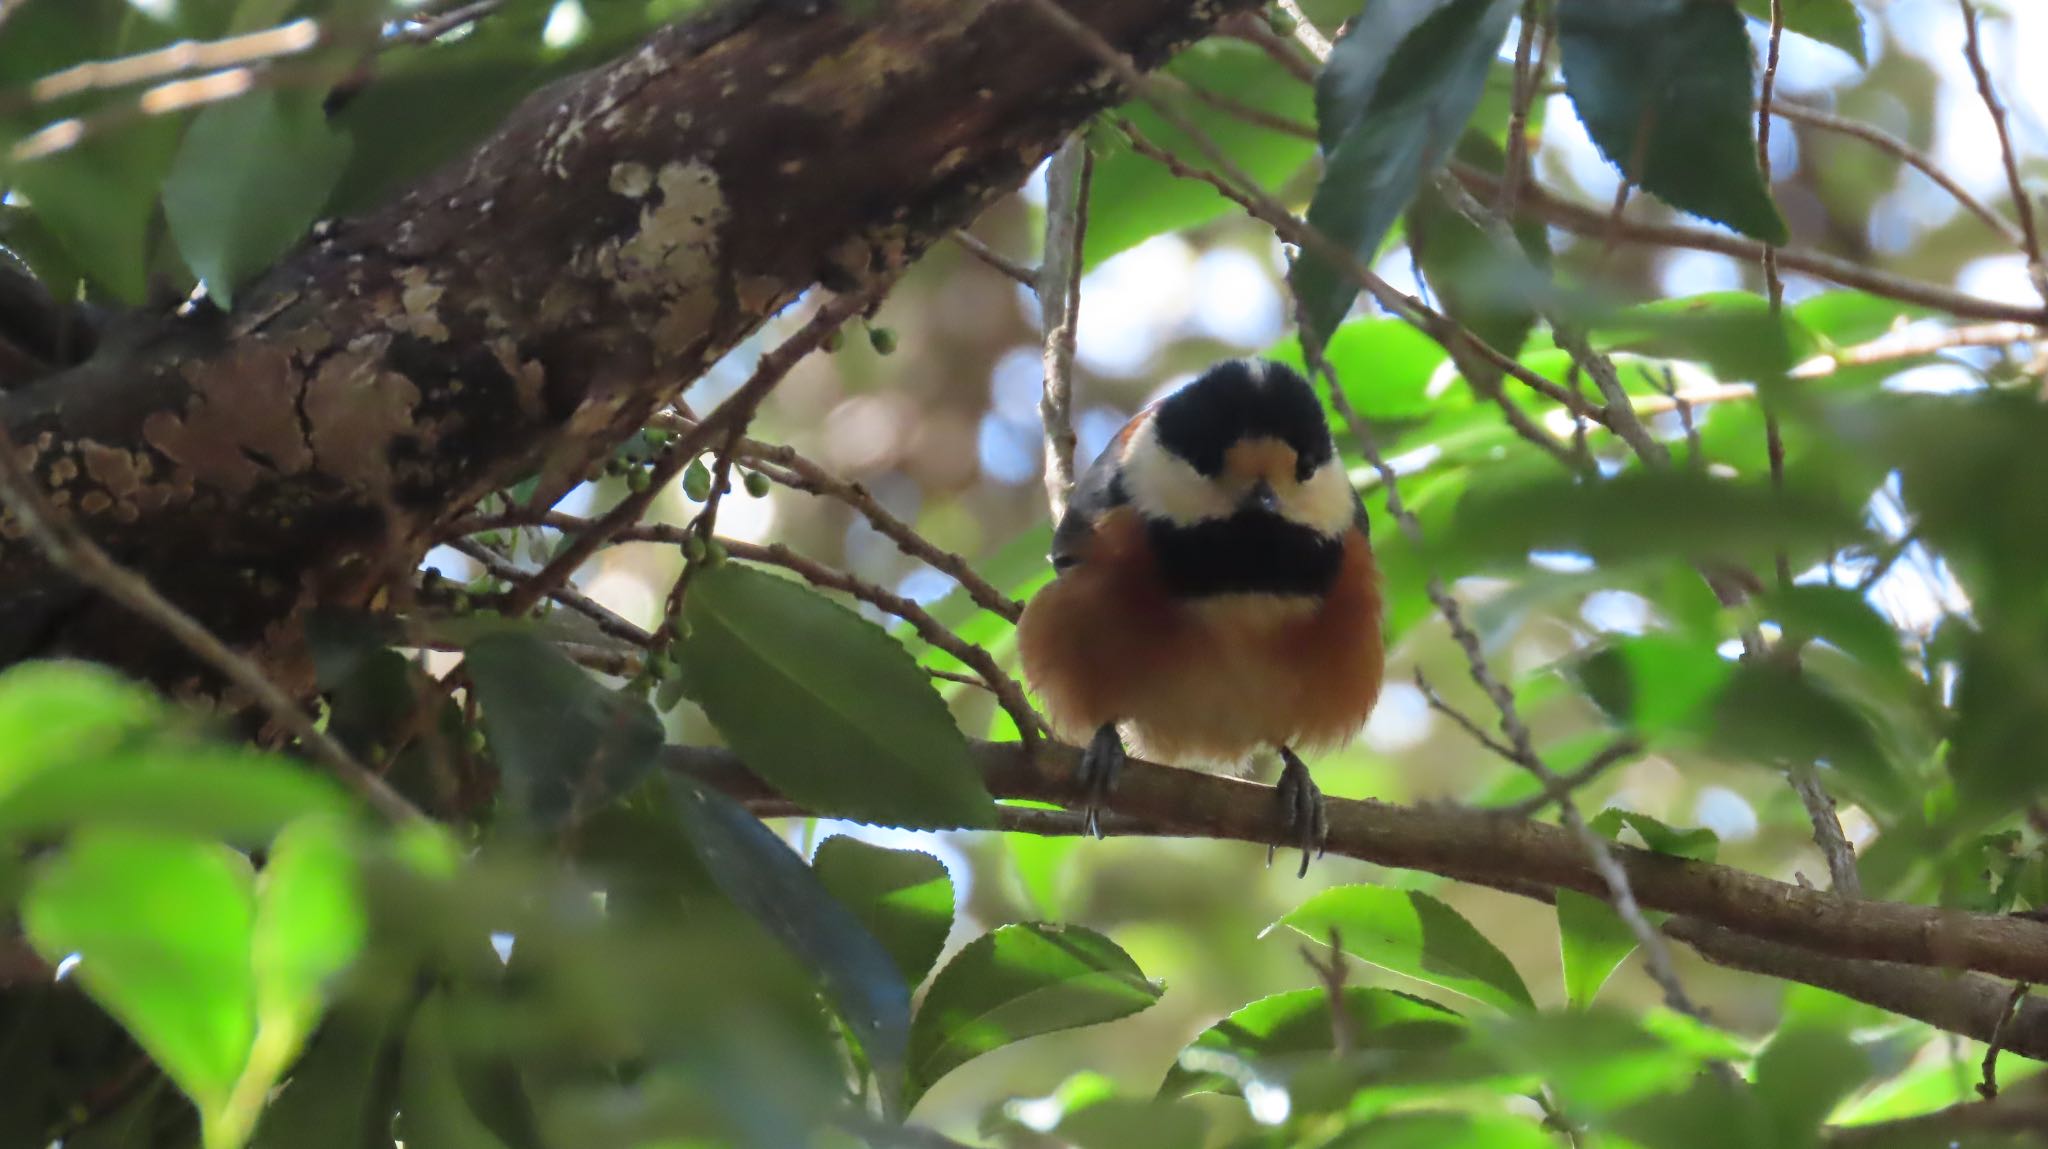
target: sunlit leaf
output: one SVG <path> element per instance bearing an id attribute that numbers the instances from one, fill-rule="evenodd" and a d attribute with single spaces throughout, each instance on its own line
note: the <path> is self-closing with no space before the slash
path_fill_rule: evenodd
<path id="1" fill-rule="evenodd" d="M 1591 1004 L 1613 973 L 1637 946 L 1635 935 L 1606 901 L 1562 887 L 1555 896 L 1564 985 L 1569 1003 L 1582 1007 Z"/>
<path id="2" fill-rule="evenodd" d="M 256 1024 L 255 989 L 250 960 L 255 907 L 254 881 L 248 860 L 215 842 L 115 828 L 80 831 L 34 881 L 23 900 L 22 913 L 29 940 L 51 964 L 79 954 L 76 976 L 210 1119 L 221 1112 L 248 1058 Z"/>
<path id="3" fill-rule="evenodd" d="M 1449 905 L 1424 893 L 1352 884 L 1323 891 L 1281 918 L 1276 924 L 1287 926 L 1314 940 L 1327 943 L 1334 928 L 1344 951 L 1369 963 L 1463 995 L 1511 1013 L 1531 1009 L 1534 1003 L 1519 973 L 1503 953 Z"/>
<path id="4" fill-rule="evenodd" d="M 1784 244 L 1789 233 L 1760 175 L 1754 138 L 1752 48 L 1741 15 L 1726 0 L 1559 0 L 1558 13 L 1561 59 L 1567 94 L 1602 155 L 1630 179 L 1673 206 L 1729 226 L 1770 244 Z"/>
<path id="5" fill-rule="evenodd" d="M 732 562 L 703 571 L 692 583 L 684 611 L 690 634 L 679 646 L 689 693 L 753 770 L 789 797 L 823 813 L 913 827 L 982 827 L 994 822 L 994 804 L 967 754 L 966 742 L 925 675 L 904 650 L 878 627 L 804 586 Z"/>
<path id="6" fill-rule="evenodd" d="M 1325 1144 L 1331 1149 L 1554 1149 L 1555 1136 L 1533 1121 L 1492 1114 L 1446 1111 L 1438 1112 L 1420 1111 L 1381 1117 L 1353 1127 Z"/>
<path id="7" fill-rule="evenodd" d="M 1656 632 L 1616 638 L 1575 661 L 1571 672 L 1592 700 L 1617 722 L 1652 737 L 1690 725 L 1734 671 L 1734 662 L 1722 657 L 1712 643 L 1670 632 Z"/>
<path id="8" fill-rule="evenodd" d="M 89 663 L 29 661 L 18 664 L 0 675 L 0 797 L 52 767 L 86 761 L 112 750 L 162 719 L 162 708 L 148 692 L 101 667 Z"/>
<path id="9" fill-rule="evenodd" d="M 1161 1095 L 1176 1096 L 1203 1091 L 1239 1092 L 1244 1076 L 1264 1076 L 1305 1060 L 1330 1058 L 1335 1047 L 1330 994 L 1321 988 L 1290 991 L 1265 997 L 1246 1005 L 1205 1030 L 1181 1053 L 1160 1087 Z M 1354 1048 L 1412 1051 L 1441 1048 L 1462 1033 L 1463 1019 L 1445 1007 L 1422 998 L 1385 989 L 1351 986 L 1344 989 L 1343 1000 Z"/>
<path id="10" fill-rule="evenodd" d="M 812 863 L 819 882 L 836 899 L 854 913 L 895 960 L 907 986 L 920 984 L 940 954 L 953 922 L 955 891 L 943 863 L 933 855 L 914 850 L 889 849 L 841 835 L 829 839 L 819 846 Z"/>
<path id="11" fill-rule="evenodd" d="M 1790 1027 L 1776 1034 L 1758 1055 L 1754 1075 L 1754 1096 L 1774 1132 L 1773 1144 L 1789 1149 L 1820 1144 L 1820 1128 L 1838 1103 L 1864 1083 L 1873 1069 L 1863 1051 L 1843 1033 L 1809 1027 Z"/>
<path id="12" fill-rule="evenodd" d="M 918 1010 L 912 1030 L 904 1109 L 910 1109 L 933 1083 L 973 1057 L 1029 1037 L 1114 1020 L 1142 1010 L 1158 999 L 1162 987 L 1148 980 L 1124 951 L 1099 933 L 1078 926 L 1022 922 L 1000 927 L 970 942 L 939 971 Z"/>

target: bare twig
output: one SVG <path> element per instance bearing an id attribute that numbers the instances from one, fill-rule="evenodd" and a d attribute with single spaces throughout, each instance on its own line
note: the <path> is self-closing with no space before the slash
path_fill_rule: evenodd
<path id="1" fill-rule="evenodd" d="M 1341 932 L 1334 924 L 1329 931 L 1328 944 L 1330 955 L 1327 962 L 1318 960 L 1313 950 L 1305 943 L 1298 948 L 1303 960 L 1310 967 L 1325 993 L 1329 1012 L 1333 1054 L 1339 1058 L 1347 1057 L 1357 1046 L 1356 1026 L 1347 1006 L 1344 992 L 1349 977 L 1341 942 Z"/>
<path id="2" fill-rule="evenodd" d="M 404 823 L 424 817 L 414 806 L 378 776 L 361 765 L 339 742 L 317 726 L 301 707 L 252 662 L 231 649 L 202 624 L 160 594 L 147 580 L 119 565 L 69 521 L 57 515 L 22 462 L 5 427 L 0 427 L 0 502 L 50 562 L 157 627 L 247 695 L 281 728 L 296 737 L 307 753 L 390 821 Z"/>
<path id="3" fill-rule="evenodd" d="M 548 598 L 592 620 L 603 634 L 645 648 L 653 643 L 653 637 L 648 632 L 570 586 L 561 585 L 551 588 L 547 593 Z M 531 574 L 471 538 L 456 538 L 446 544 L 478 563 L 494 576 L 511 584 L 519 583 Z"/>
<path id="4" fill-rule="evenodd" d="M 1037 273 L 1029 267 L 998 252 L 966 229 L 957 229 L 951 235 L 952 240 L 972 256 L 1016 282 L 1035 291 L 1037 284 Z"/>
<path id="5" fill-rule="evenodd" d="M 1519 18 L 1520 24 L 1514 67 L 1514 81 L 1502 182 L 1497 204 L 1498 213 L 1503 219 L 1514 220 L 1522 183 L 1529 178 L 1530 156 L 1527 124 L 1539 77 L 1535 51 L 1541 20 L 1537 0 L 1524 0 Z"/>
<path id="6" fill-rule="evenodd" d="M 1821 130 L 1860 139 L 1882 152 L 1919 171 L 1956 200 L 1958 204 L 1990 226 L 2015 247 L 2024 248 L 2024 237 L 2012 222 L 1975 197 L 1926 154 L 1915 149 L 1908 143 L 1872 125 L 1802 105 L 1780 101 L 1772 104 L 1771 113 L 1777 117 Z"/>
<path id="7" fill-rule="evenodd" d="M 2006 109 L 1998 96 L 1982 54 L 1978 12 L 1971 0 L 1958 0 L 1966 32 L 1965 55 L 1981 98 L 1992 121 L 1999 142 L 2001 157 L 2022 238 L 2029 274 L 2037 293 L 2048 303 L 2048 264 L 2044 264 L 2041 241 L 2037 229 L 2034 207 L 2021 175 L 2018 155 L 2011 137 Z"/>
<path id="8" fill-rule="evenodd" d="M 1219 31 L 1257 47 L 1263 51 L 1299 82 L 1313 86 L 1317 79 L 1318 63 L 1296 40 L 1279 35 L 1262 14 L 1255 12 L 1239 12 L 1227 17 L 1219 26 Z"/>
<path id="9" fill-rule="evenodd" d="M 1979 1095 L 1986 1101 L 1994 1100 L 1999 1094 L 1996 1074 L 1998 1057 L 2002 1049 L 2006 1028 L 2031 989 L 2031 984 L 2019 981 L 2013 988 L 2007 1004 L 1991 1034 L 1981 1066 L 1982 1079 L 1976 1088 Z"/>
<path id="10" fill-rule="evenodd" d="M 1903 278 L 1839 258 L 1786 247 L 1777 254 L 1780 269 L 1798 272 L 1946 313 L 1959 320 L 2015 322 L 2038 326 L 2048 323 L 2048 309 L 2040 305 L 2018 305 L 1980 298 L 1947 287 Z M 1652 246 L 1712 252 L 1743 260 L 1761 260 L 1765 245 L 1742 236 L 1699 228 L 1624 220 L 1614 234 L 1617 241 Z M 1598 238 L 1606 234 L 1610 221 L 1606 213 L 1564 200 L 1533 184 L 1522 196 L 1527 210 L 1539 218 L 1576 234 Z M 1465 185 L 1483 198 L 1499 195 L 1499 179 L 1483 171 L 1453 160 L 1450 167 Z"/>
<path id="11" fill-rule="evenodd" d="M 1298 0 L 1278 0 L 1279 7 L 1295 21 L 1293 36 L 1318 62 L 1326 62 L 1331 54 L 1333 45 L 1310 20 Z"/>
<path id="12" fill-rule="evenodd" d="M 1043 258 L 1036 287 L 1041 309 L 1043 388 L 1039 407 L 1045 442 L 1045 487 L 1053 521 L 1057 522 L 1064 514 L 1075 477 L 1076 438 L 1071 419 L 1072 389 L 1089 187 L 1092 162 L 1085 138 L 1078 132 L 1068 138 L 1055 155 L 1047 172 L 1048 196 Z"/>
<path id="13" fill-rule="evenodd" d="M 824 304 L 801 329 L 761 357 L 752 376 L 678 441 L 669 445 L 648 469 L 649 482 L 642 490 L 630 493 L 576 538 L 539 571 L 508 596 L 504 609 L 514 617 L 527 611 L 552 587 L 560 584 L 620 530 L 639 519 L 667 484 L 701 452 L 722 437 L 743 430 L 758 405 L 800 359 L 821 346 L 842 324 L 863 310 L 887 285 L 880 281 L 859 292 L 839 296 Z"/>
<path id="14" fill-rule="evenodd" d="M 1568 792 L 1575 792 L 1613 767 L 1641 753 L 1644 747 L 1637 739 L 1623 735 L 1598 752 L 1582 766 L 1559 776 L 1558 788 Z M 1536 816 L 1554 800 L 1552 794 L 1545 792 L 1505 808 L 1506 812 L 1527 817 Z"/>

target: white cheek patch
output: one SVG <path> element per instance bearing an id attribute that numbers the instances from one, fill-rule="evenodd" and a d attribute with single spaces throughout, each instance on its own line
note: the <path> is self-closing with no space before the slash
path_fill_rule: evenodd
<path id="1" fill-rule="evenodd" d="M 1317 469 L 1306 482 L 1299 485 L 1282 497 L 1282 512 L 1289 519 L 1324 534 L 1339 535 L 1351 526 L 1355 512 L 1355 498 L 1343 467 L 1333 458 Z"/>
<path id="2" fill-rule="evenodd" d="M 1155 428 L 1148 423 L 1137 431 L 1123 458 L 1123 479 L 1132 502 L 1147 514 L 1188 526 L 1204 520 L 1227 518 L 1237 509 L 1227 494 L 1215 483 L 1199 474 L 1191 465 L 1168 452 L 1157 442 Z"/>

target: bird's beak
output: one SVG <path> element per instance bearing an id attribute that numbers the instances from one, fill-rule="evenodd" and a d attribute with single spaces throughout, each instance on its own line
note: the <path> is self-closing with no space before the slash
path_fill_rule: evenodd
<path id="1" fill-rule="evenodd" d="M 1278 513 L 1281 508 L 1280 499 L 1270 482 L 1261 478 L 1253 486 L 1247 494 L 1244 501 L 1245 508 L 1271 513 Z"/>

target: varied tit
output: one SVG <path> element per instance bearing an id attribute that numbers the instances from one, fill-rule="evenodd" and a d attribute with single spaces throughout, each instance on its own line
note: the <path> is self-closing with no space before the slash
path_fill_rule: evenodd
<path id="1" fill-rule="evenodd" d="M 1336 749 L 1359 733 L 1380 694 L 1384 665 L 1381 594 L 1364 508 L 1337 458 L 1317 394 L 1302 376 L 1280 363 L 1226 360 L 1132 418 L 1079 480 L 1055 533 L 1051 558 L 1057 576 L 1031 599 L 1017 628 L 1022 667 L 1058 736 L 1086 746 L 1080 775 L 1089 830 L 1124 761 L 1126 733 L 1133 752 L 1185 765 L 1240 767 L 1259 750 L 1277 750 L 1284 763 L 1279 794 L 1303 850 L 1301 873 L 1327 836 L 1322 799 L 1298 753 Z"/>

